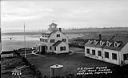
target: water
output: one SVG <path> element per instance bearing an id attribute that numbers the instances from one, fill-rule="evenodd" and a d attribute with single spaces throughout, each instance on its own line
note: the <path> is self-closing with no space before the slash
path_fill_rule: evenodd
<path id="1" fill-rule="evenodd" d="M 25 47 L 24 36 L 25 35 L 13 35 L 15 36 L 7 35 L 2 35 L 2 51 L 8 51 L 21 48 Z M 34 35 L 27 35 L 25 36 L 26 40 L 26 47 L 28 47 L 28 48 L 36 46 L 38 43 L 39 45 L 39 37 L 41 36 L 37 35 L 36 36 Z"/>
<path id="2" fill-rule="evenodd" d="M 23 48 L 25 47 L 24 36 L 24 35 L 12 35 L 14 36 L 10 35 L 2 35 L 2 51 L 8 51 L 16 49 Z M 39 40 L 40 36 L 41 35 L 25 35 L 26 40 L 26 46 L 27 48 L 31 48 L 37 46 L 40 42 L 39 43 L 40 38 Z M 67 37 L 70 39 L 78 37 L 82 37 L 84 35 L 82 34 L 67 34 Z"/>

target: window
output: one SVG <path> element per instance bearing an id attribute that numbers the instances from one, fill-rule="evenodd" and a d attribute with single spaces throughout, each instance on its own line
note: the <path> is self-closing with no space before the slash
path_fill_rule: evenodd
<path id="1" fill-rule="evenodd" d="M 128 60 L 128 54 L 123 54 L 124 60 Z"/>
<path id="2" fill-rule="evenodd" d="M 47 42 L 47 39 L 40 39 L 41 42 Z"/>
<path id="3" fill-rule="evenodd" d="M 92 55 L 95 55 L 95 50 L 92 50 Z"/>
<path id="4" fill-rule="evenodd" d="M 87 53 L 90 54 L 90 49 L 86 49 Z"/>
<path id="5" fill-rule="evenodd" d="M 66 47 L 64 46 L 62 47 L 60 47 L 60 51 L 62 51 L 66 50 Z"/>
<path id="6" fill-rule="evenodd" d="M 105 52 L 105 58 L 109 58 L 109 52 Z"/>
<path id="7" fill-rule="evenodd" d="M 41 41 L 42 41 L 41 37 L 40 40 Z"/>
<path id="8" fill-rule="evenodd" d="M 47 37 L 47 35 L 44 36 Z"/>
<path id="9" fill-rule="evenodd" d="M 101 51 L 98 51 L 98 56 L 101 56 Z"/>
<path id="10" fill-rule="evenodd" d="M 45 42 L 47 42 L 47 39 L 45 39 Z"/>
<path id="11" fill-rule="evenodd" d="M 112 58 L 113 60 L 117 60 L 117 54 L 113 53 L 112 54 Z"/>
<path id="12" fill-rule="evenodd" d="M 52 50 L 52 47 L 50 45 L 50 50 Z"/>
<path id="13" fill-rule="evenodd" d="M 40 37 L 40 41 L 43 42 L 44 42 L 44 39 L 41 39 Z"/>
<path id="14" fill-rule="evenodd" d="M 56 41 L 53 39 L 51 39 L 50 42 L 53 43 Z"/>
<path id="15" fill-rule="evenodd" d="M 62 41 L 66 42 L 66 39 L 62 39 Z"/>
<path id="16" fill-rule="evenodd" d="M 56 47 L 54 47 L 55 52 L 56 51 Z"/>
<path id="17" fill-rule="evenodd" d="M 57 34 L 57 37 L 60 37 L 60 34 Z"/>

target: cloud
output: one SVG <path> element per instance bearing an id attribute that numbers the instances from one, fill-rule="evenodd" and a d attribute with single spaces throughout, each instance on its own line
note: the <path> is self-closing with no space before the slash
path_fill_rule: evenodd
<path id="1" fill-rule="evenodd" d="M 22 3 L 19 4 L 21 5 L 12 5 L 17 3 L 15 2 L 2 2 L 2 9 L 1 16 L 2 14 L 1 18 L 2 22 L 11 22 L 15 21 L 28 20 L 37 19 L 41 17 L 50 15 L 51 12 L 53 12 L 53 9 L 49 8 L 44 8 L 32 7 L 32 6 L 31 2 L 29 5 L 29 2 L 27 7 L 26 5 L 26 8 L 21 6 L 24 6 L 24 2 Z"/>
<path id="2" fill-rule="evenodd" d="M 65 28 L 80 27 L 100 27 L 123 26 L 127 26 L 128 16 L 128 1 L 117 1 L 111 0 L 107 1 L 95 0 L 97 1 L 91 0 L 92 1 L 86 0 L 88 1 L 17 1 L 3 1 L 2 4 L 2 18 L 1 16 L 2 22 L 3 29 L 10 28 L 9 31 L 12 27 L 17 28 L 22 28 L 19 26 L 22 26 L 25 21 L 28 25 L 28 27 L 32 28 L 32 30 L 34 30 L 36 25 L 36 29 L 45 29 L 49 27 L 47 26 L 54 18 L 59 25 L 60 26 Z"/>

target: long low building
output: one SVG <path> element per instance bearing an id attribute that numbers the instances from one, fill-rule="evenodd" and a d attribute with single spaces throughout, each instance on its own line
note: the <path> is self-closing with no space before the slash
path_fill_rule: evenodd
<path id="1" fill-rule="evenodd" d="M 114 39 L 110 40 L 96 39 L 92 39 L 88 40 L 88 41 L 85 45 L 85 56 L 91 58 L 107 62 L 112 63 L 118 65 L 123 65 L 128 64 L 128 41 L 127 37 L 126 39 L 124 39 L 121 37 L 115 37 Z"/>

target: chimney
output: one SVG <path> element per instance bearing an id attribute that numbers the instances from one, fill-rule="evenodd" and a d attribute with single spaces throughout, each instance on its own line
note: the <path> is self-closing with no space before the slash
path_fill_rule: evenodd
<path id="1" fill-rule="evenodd" d="M 102 37 L 100 33 L 99 36 L 99 40 L 102 40 Z"/>
<path id="2" fill-rule="evenodd" d="M 60 33 L 62 31 L 60 27 L 59 29 Z"/>

